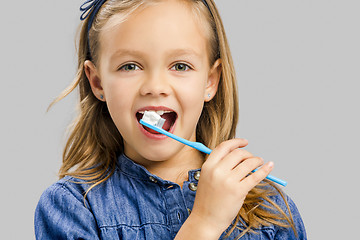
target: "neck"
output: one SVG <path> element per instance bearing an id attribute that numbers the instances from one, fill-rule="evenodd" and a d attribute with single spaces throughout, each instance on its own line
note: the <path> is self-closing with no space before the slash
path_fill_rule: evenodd
<path id="1" fill-rule="evenodd" d="M 172 158 L 165 161 L 157 162 L 149 162 L 143 166 L 148 169 L 148 171 L 157 176 L 163 179 L 176 183 L 182 187 L 184 181 L 188 181 L 188 171 L 195 169 L 197 169 L 201 167 L 204 161 L 202 154 L 198 151 L 190 147 L 184 146 L 185 148 Z"/>

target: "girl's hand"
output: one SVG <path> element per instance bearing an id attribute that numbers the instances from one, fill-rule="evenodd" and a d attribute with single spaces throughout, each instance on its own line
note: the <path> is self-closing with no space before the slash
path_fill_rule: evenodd
<path id="1" fill-rule="evenodd" d="M 213 150 L 209 157 L 204 164 L 201 171 L 201 176 L 199 181 L 193 209 L 189 218 L 205 231 L 212 232 L 214 236 L 220 236 L 229 226 L 237 215 L 242 206 L 245 199 L 249 191 L 267 176 L 273 168 L 273 163 L 271 162 L 264 165 L 254 173 L 250 172 L 263 164 L 263 158 L 255 157 L 247 151 L 239 148 L 247 146 L 247 140 L 243 139 L 234 139 L 222 143 L 217 148 Z"/>

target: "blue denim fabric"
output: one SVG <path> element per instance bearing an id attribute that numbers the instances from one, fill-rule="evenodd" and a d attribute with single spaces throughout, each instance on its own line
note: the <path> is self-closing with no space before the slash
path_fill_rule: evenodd
<path id="1" fill-rule="evenodd" d="M 89 187 L 86 183 L 78 184 L 80 180 L 68 177 L 63 178 L 51 186 L 42 194 L 35 212 L 35 234 L 37 239 L 113 239 L 134 240 L 138 239 L 161 240 L 173 239 L 188 216 L 193 206 L 196 191 L 194 187 L 197 183 L 195 176 L 200 169 L 189 171 L 189 180 L 183 183 L 183 189 L 178 185 L 169 181 L 165 181 L 149 172 L 143 167 L 135 163 L 122 154 L 118 160 L 116 171 L 107 181 L 91 190 L 84 203 L 84 194 Z M 306 239 L 305 229 L 299 213 L 293 201 L 289 198 L 289 203 L 299 236 L 299 238 L 295 238 L 292 230 L 275 226 L 263 227 L 256 230 L 256 234 L 247 234 L 240 239 L 276 239 L 281 240 L 288 239 Z M 281 197 L 275 195 L 274 200 L 284 209 L 286 209 Z M 242 231 L 236 229 L 231 235 L 229 239 L 235 239 Z"/>

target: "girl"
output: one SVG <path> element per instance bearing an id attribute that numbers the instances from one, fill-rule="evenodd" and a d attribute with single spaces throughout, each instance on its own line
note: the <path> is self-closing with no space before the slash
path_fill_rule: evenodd
<path id="1" fill-rule="evenodd" d="M 273 184 L 264 179 L 273 168 L 273 162 L 263 164 L 263 160 L 242 149 L 248 142 L 244 139 L 234 139 L 238 113 L 237 93 L 234 69 L 223 25 L 213 0 L 89 0 L 81 7 L 83 23 L 80 39 L 77 77 L 73 83 L 55 102 L 63 98 L 78 86 L 80 91 L 80 113 L 74 124 L 63 154 L 63 164 L 60 170 L 60 180 L 45 191 L 38 204 L 35 215 L 35 231 L 37 239 L 220 239 L 306 239 L 303 223 L 295 204 Z M 145 110 L 159 112 L 166 121 L 164 129 L 191 141 L 200 141 L 214 151 L 208 156 L 142 126 L 139 122 Z M 251 174 L 252 170 L 259 167 L 258 171 Z"/>

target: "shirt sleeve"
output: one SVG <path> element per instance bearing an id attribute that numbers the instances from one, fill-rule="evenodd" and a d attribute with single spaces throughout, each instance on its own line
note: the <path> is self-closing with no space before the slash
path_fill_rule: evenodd
<path id="1" fill-rule="evenodd" d="M 45 190 L 40 199 L 36 208 L 34 221 L 35 225 L 35 233 L 36 239 L 99 239 L 97 225 L 94 217 L 91 211 L 85 207 L 84 200 L 82 194 L 71 191 L 68 188 L 62 184 L 56 184 Z"/>

